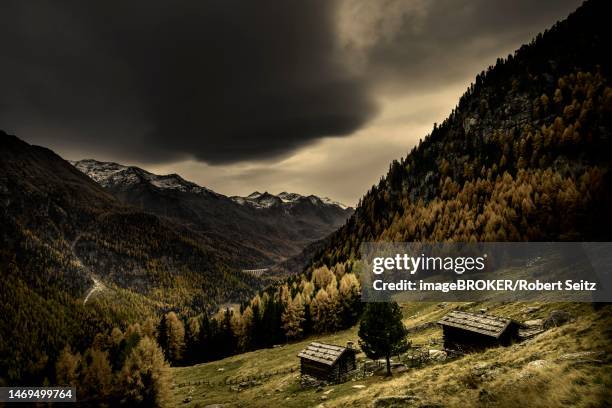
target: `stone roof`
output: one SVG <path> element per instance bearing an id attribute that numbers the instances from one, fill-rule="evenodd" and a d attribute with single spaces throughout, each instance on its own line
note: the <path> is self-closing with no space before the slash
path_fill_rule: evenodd
<path id="1" fill-rule="evenodd" d="M 298 354 L 298 357 L 314 361 L 331 366 L 335 364 L 344 352 L 349 351 L 355 351 L 355 350 L 340 346 L 316 342 L 312 342 Z"/>
<path id="2" fill-rule="evenodd" d="M 442 325 L 461 329 L 477 333 L 496 338 L 499 338 L 513 321 L 511 319 L 485 314 L 477 314 L 461 311 L 451 311 L 437 322 Z"/>

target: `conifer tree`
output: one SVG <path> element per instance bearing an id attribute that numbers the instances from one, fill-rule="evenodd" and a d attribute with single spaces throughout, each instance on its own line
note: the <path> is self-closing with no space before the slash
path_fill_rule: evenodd
<path id="1" fill-rule="evenodd" d="M 283 328 L 288 339 L 292 339 L 297 338 L 301 335 L 303 330 L 302 326 L 304 319 L 304 304 L 303 299 L 300 293 L 298 292 L 293 300 L 289 302 L 282 316 Z"/>
<path id="2" fill-rule="evenodd" d="M 162 314 L 157 330 L 156 329 L 157 335 L 157 343 L 161 348 L 163 352 L 165 357 L 168 358 L 169 343 L 169 339 L 167 323 L 166 316 Z"/>
<path id="3" fill-rule="evenodd" d="M 169 396 L 170 380 L 169 366 L 165 360 L 161 349 L 154 340 L 144 336 L 133 350 L 126 360 L 121 372 L 121 383 L 123 387 L 121 395 L 123 395 L 126 403 L 130 406 L 157 407 L 162 407 L 166 405 Z"/>
<path id="4" fill-rule="evenodd" d="M 211 329 L 210 321 L 206 313 L 202 317 L 200 324 L 200 329 L 198 333 L 197 350 L 193 353 L 196 355 L 196 359 L 201 362 L 208 361 L 210 357 L 210 353 Z"/>
<path id="5" fill-rule="evenodd" d="M 341 321 L 342 327 L 349 327 L 354 324 L 361 311 L 360 308 L 361 303 L 360 300 L 360 284 L 354 273 L 346 273 L 340 281 L 339 290 L 339 297 L 341 304 Z"/>
<path id="6" fill-rule="evenodd" d="M 159 330 L 159 338 L 160 344 L 165 353 L 166 358 L 173 363 L 179 362 L 182 358 L 185 344 L 185 329 L 183 323 L 174 312 L 168 312 L 161 320 Z"/>
<path id="7" fill-rule="evenodd" d="M 187 324 L 185 324 L 185 346 L 184 359 L 188 362 L 195 362 L 197 357 L 197 349 L 198 337 L 200 329 L 200 325 L 198 319 L 194 317 L 192 317 L 187 320 Z"/>
<path id="8" fill-rule="evenodd" d="M 185 329 L 183 323 L 174 312 L 171 312 L 166 315 L 168 332 L 169 359 L 173 362 L 179 362 L 182 358 L 185 345 Z"/>
<path id="9" fill-rule="evenodd" d="M 222 357 L 226 357 L 235 353 L 237 348 L 237 340 L 233 329 L 232 320 L 233 312 L 228 308 L 223 314 L 223 319 L 221 323 L 221 329 L 219 335 L 220 339 L 219 341 L 222 352 Z"/>
<path id="10" fill-rule="evenodd" d="M 390 360 L 391 356 L 403 352 L 409 347 L 409 343 L 407 339 L 407 330 L 402 321 L 402 315 L 401 310 L 398 304 L 394 302 L 388 303 L 368 303 L 365 308 L 360 325 L 358 333 L 360 339 L 359 343 L 362 349 L 368 357 L 372 359 L 385 358 L 387 367 L 387 375 L 391 376 L 391 369 Z"/>
<path id="11" fill-rule="evenodd" d="M 85 365 L 82 370 L 80 385 L 80 389 L 83 398 L 91 398 L 101 400 L 108 398 L 112 391 L 112 385 L 113 375 L 107 352 L 96 349 L 89 349 L 86 354 L 85 359 Z"/>
<path id="12" fill-rule="evenodd" d="M 66 346 L 61 353 L 56 363 L 56 381 L 58 385 L 69 386 L 76 387 L 78 380 L 78 368 L 81 358 L 80 353 L 73 354 L 71 351 L 69 346 Z"/>

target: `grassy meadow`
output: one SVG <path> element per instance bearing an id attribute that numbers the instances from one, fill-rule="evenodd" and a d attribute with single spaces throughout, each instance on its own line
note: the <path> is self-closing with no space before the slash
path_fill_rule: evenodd
<path id="1" fill-rule="evenodd" d="M 425 325 L 437 320 L 454 307 L 473 312 L 487 307 L 487 313 L 510 317 L 520 321 L 546 318 L 552 310 L 566 310 L 574 319 L 565 325 L 547 330 L 533 338 L 507 347 L 500 347 L 441 361 L 428 361 L 422 366 L 395 373 L 391 378 L 385 377 L 382 369 L 370 376 L 317 389 L 299 387 L 299 370 L 289 371 L 299 366 L 298 352 L 314 340 L 343 346 L 349 341 L 358 342 L 357 327 L 337 333 L 309 338 L 302 341 L 242 354 L 218 361 L 187 367 L 173 367 L 172 406 L 196 407 L 218 404 L 228 407 L 354 407 L 428 406 L 463 407 L 480 406 L 503 407 L 545 407 L 558 406 L 601 407 L 608 406 L 612 400 L 612 361 L 609 357 L 612 332 L 612 306 L 605 306 L 595 310 L 591 304 L 566 303 L 560 304 L 508 303 L 503 304 L 459 303 L 413 303 L 402 305 L 405 326 L 422 328 L 411 332 L 410 339 L 415 346 L 424 349 L 441 349 L 442 331 L 437 325 Z M 229 380 L 241 381 L 254 378 L 260 379 L 243 387 L 224 383 Z M 357 360 L 361 361 L 366 357 L 360 353 Z"/>

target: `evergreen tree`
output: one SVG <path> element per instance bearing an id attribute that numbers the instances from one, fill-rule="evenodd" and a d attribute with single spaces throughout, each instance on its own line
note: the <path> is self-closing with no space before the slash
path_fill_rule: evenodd
<path id="1" fill-rule="evenodd" d="M 80 354 L 72 354 L 69 346 L 65 346 L 56 363 L 56 381 L 58 385 L 76 387 L 78 378 L 78 367 L 81 360 Z"/>
<path id="2" fill-rule="evenodd" d="M 219 336 L 220 337 L 219 342 L 221 349 L 222 357 L 230 356 L 236 352 L 237 346 L 237 340 L 233 330 L 232 323 L 232 312 L 229 308 L 225 310 L 223 315 L 223 319 Z"/>
<path id="3" fill-rule="evenodd" d="M 187 321 L 185 325 L 185 339 L 184 362 L 187 363 L 192 363 L 196 362 L 197 357 L 198 339 L 200 329 L 200 325 L 197 318 L 191 316 Z"/>
<path id="4" fill-rule="evenodd" d="M 304 306 L 302 297 L 300 293 L 297 293 L 293 301 L 289 301 L 282 315 L 283 328 L 288 339 L 298 338 L 302 334 L 303 330 L 302 326 L 304 319 Z"/>
<path id="5" fill-rule="evenodd" d="M 127 359 L 121 372 L 121 383 L 123 387 L 121 395 L 125 396 L 125 401 L 129 406 L 160 407 L 165 406 L 169 396 L 170 380 L 169 366 L 165 360 L 162 351 L 155 341 L 145 336 L 133 350 Z"/>
<path id="6" fill-rule="evenodd" d="M 126 334 L 117 347 L 114 348 L 115 352 L 114 354 L 111 354 L 113 365 L 113 369 L 118 370 L 122 367 L 126 359 L 129 355 L 134 347 L 138 344 L 142 336 L 138 332 L 133 332 L 132 331 L 130 335 L 126 330 Z"/>
<path id="7" fill-rule="evenodd" d="M 405 351 L 409 347 L 409 343 L 407 339 L 407 330 L 402 322 L 402 315 L 401 310 L 398 304 L 394 302 L 390 303 L 384 303 L 368 303 L 365 308 L 360 325 L 358 333 L 360 339 L 359 343 L 362 349 L 368 357 L 372 359 L 385 358 L 387 366 L 387 376 L 391 375 L 390 357 Z"/>
<path id="8" fill-rule="evenodd" d="M 197 350 L 195 353 L 197 360 L 200 362 L 208 361 L 210 358 L 210 344 L 212 336 L 211 329 L 210 320 L 206 314 L 204 314 L 201 320 L 199 334 L 198 332 Z"/>
<path id="9" fill-rule="evenodd" d="M 166 316 L 162 314 L 157 330 L 157 343 L 161 348 L 163 352 L 166 359 L 168 359 L 169 341 L 168 330 Z"/>
<path id="10" fill-rule="evenodd" d="M 162 317 L 159 330 L 159 340 L 162 348 L 168 361 L 175 363 L 179 362 L 182 358 L 185 344 L 185 329 L 182 321 L 178 317 L 175 312 L 170 312 Z"/>
<path id="11" fill-rule="evenodd" d="M 82 370 L 80 383 L 78 389 L 81 395 L 81 399 L 91 399 L 103 401 L 110 396 L 112 389 L 112 385 L 113 375 L 107 352 L 96 349 L 89 349 L 85 356 L 85 365 Z"/>

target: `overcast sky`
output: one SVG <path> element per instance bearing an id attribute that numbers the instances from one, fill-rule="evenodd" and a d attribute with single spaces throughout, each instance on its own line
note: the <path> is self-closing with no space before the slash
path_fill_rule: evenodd
<path id="1" fill-rule="evenodd" d="M 352 205 L 384 174 L 391 160 L 405 156 L 412 146 L 447 116 L 475 75 L 575 9 L 581 2 L 573 0 L 346 0 L 172 1 L 142 0 L 118 1 L 36 1 L 4 0 L 0 6 L 0 127 L 29 142 L 49 147 L 67 159 L 94 158 L 139 166 L 156 173 L 174 173 L 227 195 L 246 195 L 255 190 L 276 193 L 286 191 L 327 196 Z"/>

